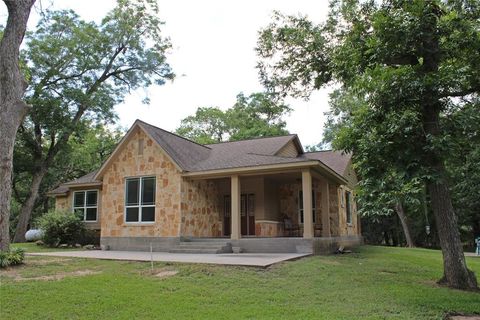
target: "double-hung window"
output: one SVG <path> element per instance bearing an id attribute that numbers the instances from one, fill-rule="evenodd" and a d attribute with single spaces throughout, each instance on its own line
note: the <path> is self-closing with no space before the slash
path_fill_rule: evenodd
<path id="1" fill-rule="evenodd" d="M 97 221 L 98 201 L 98 190 L 89 190 L 87 191 L 75 191 L 74 194 L 73 208 L 74 212 L 78 214 L 83 220 L 89 222 L 93 222 Z"/>
<path id="2" fill-rule="evenodd" d="M 155 222 L 155 204 L 156 182 L 156 177 L 139 177 L 137 178 L 126 178 L 125 201 L 125 222 L 132 223 Z"/>
<path id="3" fill-rule="evenodd" d="M 303 192 L 301 189 L 299 192 L 298 202 L 299 206 L 299 220 L 302 225 L 304 222 L 304 218 L 303 199 Z M 313 223 L 317 222 L 316 221 L 316 196 L 314 190 L 312 190 L 312 207 Z"/>

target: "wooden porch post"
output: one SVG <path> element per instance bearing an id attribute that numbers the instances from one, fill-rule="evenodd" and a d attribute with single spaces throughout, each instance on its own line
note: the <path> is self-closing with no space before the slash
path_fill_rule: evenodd
<path id="1" fill-rule="evenodd" d="M 303 206 L 304 224 L 303 222 L 304 229 L 303 238 L 313 238 L 314 234 L 313 218 L 312 197 L 312 178 L 311 173 L 309 169 L 302 170 L 302 184 L 303 202 Z"/>
<path id="2" fill-rule="evenodd" d="M 237 240 L 241 238 L 240 207 L 241 188 L 240 184 L 240 180 L 238 175 L 233 175 L 235 176 L 231 176 L 231 240 Z"/>
<path id="3" fill-rule="evenodd" d="M 321 182 L 321 193 L 322 199 L 321 199 L 322 221 L 322 237 L 329 237 L 331 236 L 330 225 L 330 216 L 329 195 L 329 184 L 327 180 L 323 179 Z"/>

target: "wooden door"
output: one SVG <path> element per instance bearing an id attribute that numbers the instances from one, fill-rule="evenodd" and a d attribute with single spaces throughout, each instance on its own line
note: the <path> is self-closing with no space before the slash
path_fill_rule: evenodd
<path id="1" fill-rule="evenodd" d="M 241 197 L 241 235 L 255 235 L 255 198 L 254 194 L 242 194 Z"/>

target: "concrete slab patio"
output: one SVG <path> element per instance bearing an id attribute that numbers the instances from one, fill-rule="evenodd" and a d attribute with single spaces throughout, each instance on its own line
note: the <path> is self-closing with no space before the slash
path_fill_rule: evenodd
<path id="1" fill-rule="evenodd" d="M 297 253 L 251 253 L 229 254 L 191 254 L 155 252 L 123 251 L 112 251 L 91 250 L 87 251 L 44 252 L 40 253 L 26 253 L 27 255 L 36 256 L 48 256 L 63 257 L 86 258 L 116 260 L 141 261 L 152 261 L 168 262 L 191 263 L 246 266 L 261 267 L 267 267 L 273 264 L 285 261 L 298 259 L 307 256 L 311 254 Z"/>

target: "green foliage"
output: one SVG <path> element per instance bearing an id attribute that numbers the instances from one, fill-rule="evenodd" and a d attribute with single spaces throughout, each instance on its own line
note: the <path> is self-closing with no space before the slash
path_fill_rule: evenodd
<path id="1" fill-rule="evenodd" d="M 39 190 L 39 195 L 33 213 L 33 218 L 49 210 L 53 206 L 53 202 L 49 200 L 46 193 L 55 188 L 62 183 L 67 182 L 84 175 L 94 170 L 98 169 L 101 165 L 111 153 L 124 133 L 124 129 L 110 129 L 103 125 L 99 124 L 97 125 L 91 124 L 84 127 L 70 138 L 66 146 L 59 152 L 44 178 Z M 10 226 L 13 234 L 15 229 L 17 217 L 22 203 L 28 194 L 31 184 L 32 175 L 35 171 L 35 159 L 27 140 L 21 138 L 16 140 L 14 155 L 13 195 L 12 199 L 11 220 Z"/>
<path id="2" fill-rule="evenodd" d="M 286 123 L 281 118 L 292 110 L 283 103 L 278 101 L 271 95 L 264 93 L 254 93 L 247 97 L 242 93 L 240 93 L 234 106 L 224 111 L 215 107 L 198 108 L 195 115 L 183 119 L 179 128 L 177 128 L 176 133 L 202 144 L 214 143 L 228 140 L 233 141 L 258 137 L 273 136 L 287 134 Z"/>
<path id="3" fill-rule="evenodd" d="M 43 231 L 43 240 L 46 245 L 55 247 L 61 244 L 66 244 L 73 245 L 79 242 L 85 232 L 85 226 L 83 221 L 74 212 L 65 212 L 51 211 L 44 214 L 37 220 L 38 227 Z"/>
<path id="4" fill-rule="evenodd" d="M 0 252 L 0 268 L 6 268 L 10 266 L 19 265 L 23 263 L 24 259 L 24 253 L 25 251 L 21 248 L 14 248 L 7 252 Z"/>
<path id="5" fill-rule="evenodd" d="M 358 192 L 363 214 L 389 214 L 394 201 L 406 201 L 408 207 L 419 207 L 424 182 L 449 180 L 441 166 L 444 161 L 457 178 L 452 189 L 460 200 L 453 201 L 457 208 L 464 212 L 461 203 L 470 202 L 474 208 L 480 199 L 471 174 L 464 171 L 476 158 L 472 147 L 465 147 L 468 126 L 461 120 L 455 137 L 447 130 L 456 120 L 450 115 L 456 110 L 464 110 L 468 104 L 464 101 L 477 101 L 480 90 L 480 3 L 476 1 L 345 1 L 331 1 L 327 22 L 316 25 L 303 16 L 285 16 L 276 12 L 272 23 L 260 32 L 257 48 L 259 59 L 258 67 L 262 81 L 269 91 L 281 96 L 290 95 L 308 98 L 312 91 L 328 84 L 336 84 L 336 89 L 331 96 L 331 110 L 327 124 L 325 141 L 331 143 L 334 148 L 352 152 L 355 167 L 361 179 Z M 441 126 L 434 125 L 430 119 L 432 114 L 439 114 Z M 434 166 L 432 159 L 439 159 Z M 432 44 L 438 40 L 438 47 Z"/>
<path id="6" fill-rule="evenodd" d="M 158 19 L 158 4 L 152 0 L 119 0 L 116 7 L 99 23 L 83 21 L 74 11 L 46 11 L 34 32 L 27 34 L 25 47 L 21 54 L 30 80 L 30 85 L 26 93 L 26 101 L 34 107 L 26 118 L 18 134 L 17 140 L 26 161 L 22 161 L 24 167 L 15 169 L 22 174 L 19 184 L 27 187 L 19 187 L 15 192 L 16 201 L 22 204 L 23 220 L 28 221 L 32 211 L 31 203 L 44 206 L 43 213 L 48 207 L 48 203 L 36 201 L 38 192 L 42 193 L 51 186 L 64 181 L 75 170 L 75 178 L 85 173 L 86 168 L 103 156 L 108 150 L 99 146 L 105 152 L 95 153 L 90 149 L 81 147 L 71 151 L 77 140 L 81 145 L 84 139 L 82 135 L 96 125 L 113 123 L 117 119 L 113 107 L 124 100 L 127 94 L 136 89 L 163 84 L 174 77 L 170 67 L 166 61 L 166 53 L 171 46 L 169 40 L 163 37 L 160 30 L 163 23 Z M 73 165 L 63 172 L 62 167 Z M 40 194 L 40 199 L 45 201 L 44 194 Z M 72 157 L 76 152 L 78 157 Z"/>

